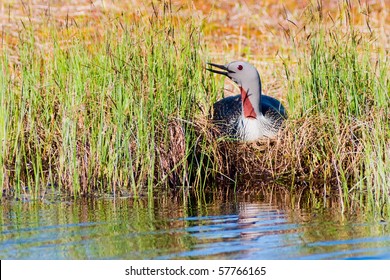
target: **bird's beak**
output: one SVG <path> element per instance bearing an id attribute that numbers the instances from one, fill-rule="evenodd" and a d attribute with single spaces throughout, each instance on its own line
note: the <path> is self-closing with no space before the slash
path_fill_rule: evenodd
<path id="1" fill-rule="evenodd" d="M 234 71 L 229 70 L 226 66 L 212 63 L 206 63 L 209 65 L 226 71 L 223 71 L 215 70 L 211 68 L 207 68 L 205 69 L 214 73 L 221 74 L 229 77 L 228 74 L 230 73 L 234 73 Z"/>

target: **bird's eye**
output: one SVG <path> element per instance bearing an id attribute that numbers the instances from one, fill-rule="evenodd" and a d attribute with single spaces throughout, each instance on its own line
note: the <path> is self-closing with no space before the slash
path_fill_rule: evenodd
<path id="1" fill-rule="evenodd" d="M 243 66 L 242 65 L 238 65 L 237 69 L 240 70 L 244 69 L 243 68 Z"/>

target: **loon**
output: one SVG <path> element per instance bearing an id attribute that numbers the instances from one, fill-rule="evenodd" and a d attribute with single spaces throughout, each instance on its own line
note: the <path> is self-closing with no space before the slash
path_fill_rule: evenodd
<path id="1" fill-rule="evenodd" d="M 240 61 L 234 61 L 226 65 L 222 65 L 211 63 L 207 63 L 212 67 L 220 69 L 225 71 L 216 70 L 212 68 L 206 68 L 211 72 L 227 76 L 239 86 L 240 91 L 239 95 L 224 98 L 213 104 L 213 120 L 222 135 L 228 136 L 235 139 L 246 141 L 255 141 L 259 139 L 272 138 L 276 136 L 284 121 L 287 117 L 285 109 L 279 100 L 266 95 L 262 95 L 261 82 L 259 74 L 256 68 L 252 65 L 246 62 Z"/>

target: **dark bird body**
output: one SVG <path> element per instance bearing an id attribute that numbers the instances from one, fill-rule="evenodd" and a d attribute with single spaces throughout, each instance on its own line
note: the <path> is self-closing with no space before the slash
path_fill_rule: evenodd
<path id="1" fill-rule="evenodd" d="M 213 108 L 213 121 L 218 127 L 222 134 L 234 136 L 239 138 L 238 130 L 240 123 L 240 119 L 242 115 L 242 106 L 241 95 L 237 95 L 224 98 L 214 103 Z M 270 127 L 271 130 L 278 130 L 281 126 L 285 118 L 287 118 L 284 108 L 279 101 L 272 97 L 264 95 L 262 95 L 261 111 L 265 118 L 270 119 L 272 124 Z"/>

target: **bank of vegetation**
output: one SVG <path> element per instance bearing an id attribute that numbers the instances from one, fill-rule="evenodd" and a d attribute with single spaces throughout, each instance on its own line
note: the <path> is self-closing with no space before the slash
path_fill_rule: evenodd
<path id="1" fill-rule="evenodd" d="M 243 185 L 276 184 L 294 193 L 306 188 L 321 205 L 329 195 L 338 195 L 343 208 L 355 205 L 369 209 L 384 209 L 389 197 L 390 176 L 389 73 L 388 49 L 378 44 L 376 31 L 363 32 L 354 26 L 352 9 L 345 4 L 336 17 L 324 13 L 318 4 L 308 4 L 303 25 L 287 31 L 295 59 L 283 60 L 288 91 L 284 93 L 282 100 L 287 109 L 289 117 L 279 138 L 253 143 L 238 143 L 216 137 L 208 118 L 213 103 L 221 97 L 222 81 L 205 71 L 205 63 L 211 59 L 204 37 L 202 19 L 183 17 L 168 3 L 153 6 L 150 13 L 117 12 L 103 18 L 105 29 L 96 29 L 88 20 L 89 28 L 80 28 L 77 19 L 65 19 L 60 26 L 50 17 L 37 28 L 27 19 L 18 32 L 17 44 L 11 45 L 12 34 L 3 33 L 0 84 L 0 185 L 4 196 L 19 196 L 26 192 L 38 197 L 51 187 L 76 196 L 100 193 L 124 193 L 134 196 L 146 194 L 153 196 L 157 190 L 202 191 L 224 186 L 237 190 Z"/>

